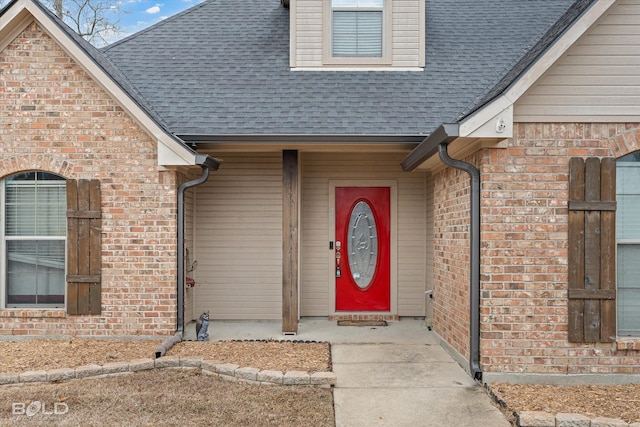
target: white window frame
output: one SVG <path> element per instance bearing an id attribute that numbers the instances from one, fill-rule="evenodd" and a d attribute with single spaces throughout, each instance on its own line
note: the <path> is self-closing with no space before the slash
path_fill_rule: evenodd
<path id="1" fill-rule="evenodd" d="M 66 233 L 62 236 L 14 236 L 8 237 L 6 234 L 6 217 L 5 213 L 6 205 L 6 195 L 5 184 L 6 180 L 15 174 L 13 174 L 0 179 L 0 309 L 14 310 L 27 309 L 33 309 L 44 310 L 65 308 L 67 299 L 66 279 L 63 283 L 64 302 L 60 304 L 56 303 L 23 304 L 9 305 L 7 301 L 7 245 L 7 241 L 47 240 L 62 240 L 65 242 L 64 249 L 64 273 L 66 277 L 67 265 L 67 246 L 66 242 L 67 238 Z M 29 170 L 15 173 L 18 174 L 32 172 L 44 172 L 37 170 Z M 50 174 L 60 176 L 54 173 L 46 172 Z M 62 184 L 66 181 L 59 180 Z"/>
<path id="2" fill-rule="evenodd" d="M 362 65 L 383 65 L 387 66 L 392 64 L 392 0 L 383 0 L 382 17 L 382 56 L 371 57 L 361 56 L 333 56 L 333 10 L 356 11 L 380 11 L 380 8 L 334 8 L 332 4 L 332 0 L 324 0 L 323 11 L 323 63 L 327 65 L 357 66 Z"/>
<path id="3" fill-rule="evenodd" d="M 618 247 L 625 245 L 640 245 L 640 239 L 636 238 L 626 238 L 623 236 L 618 237 L 619 227 L 620 226 L 619 221 L 616 221 L 616 257 L 615 261 L 616 269 L 616 317 L 617 321 L 616 330 L 616 335 L 620 338 L 640 338 L 640 333 L 633 335 L 622 335 L 620 332 L 620 309 L 619 305 L 621 301 L 621 296 L 619 291 L 620 285 L 620 267 L 618 261 Z M 618 193 L 619 180 L 616 180 L 616 193 Z M 634 327 L 640 332 L 640 324 Z M 640 167 L 640 162 L 638 162 L 636 167 Z M 617 204 L 621 204 L 619 200 Z M 618 162 L 616 166 L 618 168 Z M 638 194 L 640 194 L 639 190 Z"/>

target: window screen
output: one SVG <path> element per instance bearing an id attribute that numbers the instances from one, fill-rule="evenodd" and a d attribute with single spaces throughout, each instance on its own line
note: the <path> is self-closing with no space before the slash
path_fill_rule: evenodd
<path id="1" fill-rule="evenodd" d="M 28 172 L 11 176 L 4 181 L 4 245 L 6 272 L 5 276 L 6 302 L 8 307 L 32 305 L 64 306 L 66 213 L 66 183 L 64 178 L 44 172 Z"/>
<path id="2" fill-rule="evenodd" d="M 334 57 L 381 57 L 383 52 L 383 0 L 332 0 L 332 53 Z"/>

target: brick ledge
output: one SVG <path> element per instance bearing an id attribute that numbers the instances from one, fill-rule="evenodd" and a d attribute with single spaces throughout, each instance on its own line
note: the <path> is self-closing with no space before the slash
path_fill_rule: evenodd
<path id="1" fill-rule="evenodd" d="M 235 364 L 217 362 L 200 358 L 167 356 L 156 359 L 140 359 L 127 362 L 117 362 L 100 365 L 95 364 L 82 366 L 75 368 L 60 368 L 47 371 L 29 371 L 17 374 L 0 374 L 0 385 L 12 385 L 50 382 L 91 377 L 106 377 L 127 374 L 146 370 L 166 368 L 181 369 L 199 369 L 206 375 L 217 376 L 225 380 L 264 385 L 308 385 L 318 387 L 329 388 L 336 385 L 336 375 L 332 372 L 323 372 L 289 371 L 285 372 L 266 370 L 248 367 L 241 367 Z"/>
<path id="2" fill-rule="evenodd" d="M 640 339 L 636 338 L 617 338 L 615 342 L 617 351 L 618 350 L 640 350 Z"/>
<path id="3" fill-rule="evenodd" d="M 18 308 L 14 309 L 0 309 L 0 318 L 66 318 L 67 314 L 65 309 L 29 309 Z"/>

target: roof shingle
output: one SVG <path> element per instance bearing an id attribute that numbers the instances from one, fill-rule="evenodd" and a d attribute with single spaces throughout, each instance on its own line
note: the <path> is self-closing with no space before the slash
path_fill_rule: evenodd
<path id="1" fill-rule="evenodd" d="M 102 50 L 125 77 L 127 81 L 174 134 L 182 135 L 427 135 L 441 123 L 455 121 L 494 97 L 506 88 L 593 0 L 501 0 L 426 0 L 426 65 L 424 71 L 291 71 L 289 65 L 289 10 L 282 7 L 278 0 L 209 0 Z"/>

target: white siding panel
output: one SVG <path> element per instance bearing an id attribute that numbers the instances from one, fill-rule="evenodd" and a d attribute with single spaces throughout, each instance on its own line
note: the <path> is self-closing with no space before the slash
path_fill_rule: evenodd
<path id="1" fill-rule="evenodd" d="M 596 120 L 601 121 L 625 121 L 637 119 L 640 114 L 640 74 L 637 69 L 640 64 L 640 0 L 622 0 L 567 52 L 528 93 L 517 102 L 514 109 L 514 120 L 518 122 L 529 122 L 536 121 L 553 122 L 570 121 L 575 122 Z"/>
<path id="2" fill-rule="evenodd" d="M 282 162 L 280 153 L 235 155 L 215 154 L 225 160 L 219 170 L 211 176 L 208 182 L 198 187 L 198 196 L 196 212 L 197 224 L 196 256 L 199 264 L 196 273 L 196 311 L 210 310 L 213 319 L 280 319 L 282 315 Z"/>
<path id="3" fill-rule="evenodd" d="M 426 243 L 425 238 L 425 179 L 423 174 L 402 172 L 400 164 L 406 153 L 390 154 L 332 153 L 305 153 L 303 159 L 302 221 L 301 316 L 326 316 L 329 312 L 329 290 L 334 284 L 329 277 L 329 180 L 397 180 L 398 187 L 398 314 L 402 316 L 420 316 L 424 314 L 425 264 Z"/>

